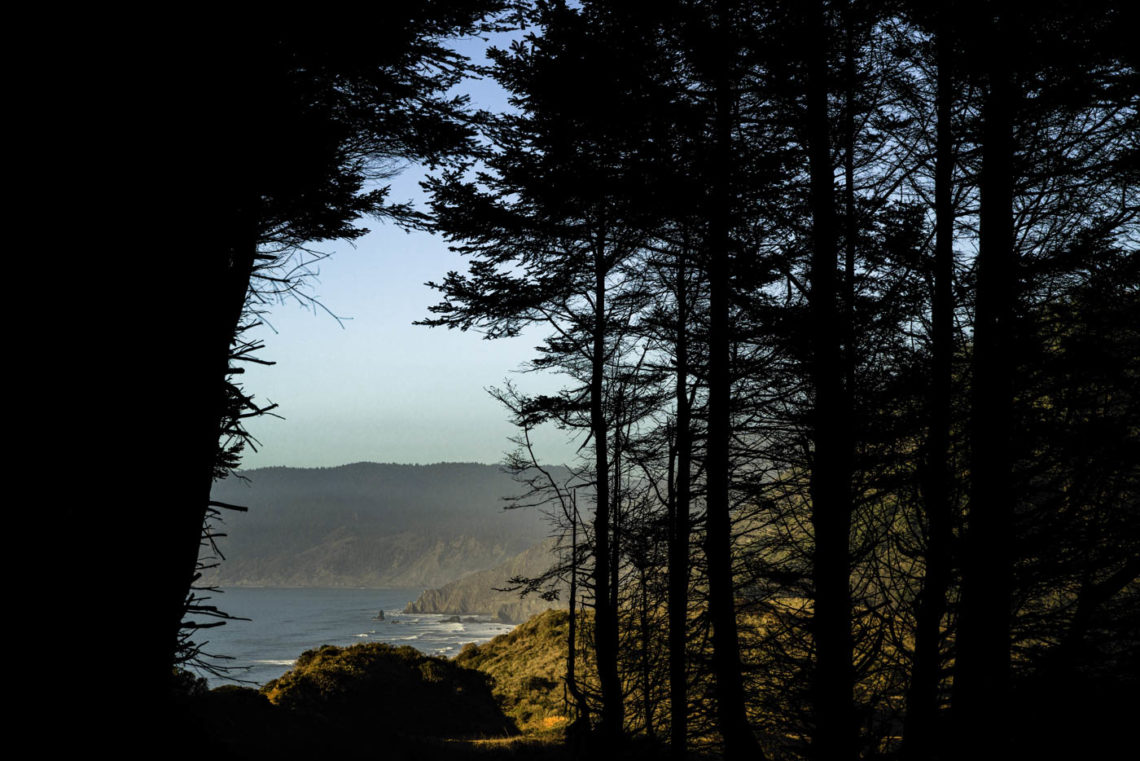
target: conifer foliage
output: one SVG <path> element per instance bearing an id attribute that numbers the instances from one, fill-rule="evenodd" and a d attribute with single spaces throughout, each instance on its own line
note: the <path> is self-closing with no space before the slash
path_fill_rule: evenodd
<path id="1" fill-rule="evenodd" d="M 572 560 L 552 572 L 589 580 L 572 605 L 590 607 L 591 686 L 576 710 L 609 742 L 632 734 L 667 740 L 679 759 L 691 742 L 717 741 L 726 757 L 850 759 L 900 753 L 912 758 L 974 757 L 1027 742 L 1030 712 L 1009 709 L 1031 684 L 1070 685 L 1093 677 L 1087 657 L 1110 631 L 1121 637 L 1109 659 L 1123 668 L 1136 654 L 1135 622 L 1125 612 L 1137 595 L 1136 406 L 1132 388 L 1138 357 L 1127 313 L 1136 297 L 1137 214 L 1135 54 L 1119 31 L 1128 4 L 957 2 L 937 5 L 830 0 L 809 3 L 675 0 L 644 9 L 600 1 L 531 3 L 527 31 L 510 49 L 492 51 L 492 74 L 512 96 L 512 111 L 484 124 L 478 149 L 434 175 L 432 224 L 468 262 L 435 285 L 443 297 L 426 324 L 483 331 L 491 339 L 541 325 L 550 335 L 532 363 L 572 379 L 559 396 L 530 397 L 515 387 L 500 395 L 523 430 L 520 462 L 540 462 L 529 435 L 538 424 L 559 425 L 582 441 L 576 482 L 550 485 L 550 495 L 591 494 L 565 525 Z"/>
<path id="2" fill-rule="evenodd" d="M 678 757 L 712 747 L 729 759 L 979 758 L 1081 751 L 1125 733 L 1115 723 L 1087 738 L 1090 716 L 1129 716 L 1140 671 L 1140 428 L 1139 77 L 1130 3 L 1119 0 L 884 2 L 877 0 L 460 1 L 386 5 L 372 24 L 261 25 L 194 30 L 157 61 L 171 95 L 161 100 L 188 175 L 164 202 L 194 222 L 163 259 L 186 265 L 169 295 L 192 306 L 165 331 L 178 352 L 154 371 L 188 389 L 168 418 L 164 503 L 149 511 L 138 560 L 162 590 L 138 628 L 140 695 L 166 695 L 210 509 L 210 482 L 239 463 L 245 416 L 263 411 L 236 379 L 258 348 L 241 340 L 266 299 L 296 296 L 313 244 L 361 236 L 360 217 L 379 216 L 439 233 L 463 260 L 434 284 L 441 297 L 423 323 L 502 337 L 544 330 L 531 367 L 566 379 L 559 394 L 528 395 L 524 383 L 496 391 L 520 429 L 513 467 L 529 479 L 526 501 L 557 505 L 560 564 L 523 588 L 549 591 L 556 576 L 571 590 L 565 681 L 569 739 L 615 747 L 639 736 Z M 454 91 L 475 68 L 445 43 L 454 36 L 511 28 L 516 39 L 478 68 L 511 96 L 505 114 L 472 113 Z M 429 212 L 390 203 L 377 184 L 405 160 L 428 166 Z M 577 438 L 579 459 L 554 476 L 529 434 L 546 424 Z"/>

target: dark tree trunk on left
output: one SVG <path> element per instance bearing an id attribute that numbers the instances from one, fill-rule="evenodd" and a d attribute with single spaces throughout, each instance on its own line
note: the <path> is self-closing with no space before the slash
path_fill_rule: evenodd
<path id="1" fill-rule="evenodd" d="M 149 595 L 152 614 L 135 639 L 146 652 L 146 694 L 154 695 L 160 704 L 169 689 L 187 597 L 193 581 L 215 469 L 221 425 L 227 406 L 226 380 L 230 366 L 230 352 L 247 298 L 259 243 L 259 201 L 243 159 L 253 124 L 233 86 L 222 85 L 235 75 L 224 64 L 198 64 L 178 92 L 185 102 L 180 107 L 192 115 L 184 154 L 185 170 L 172 195 L 184 203 L 172 205 L 194 223 L 193 231 L 171 232 L 166 238 L 178 238 L 153 256 L 169 258 L 159 267 L 165 288 L 169 315 L 155 315 L 162 325 L 163 357 L 154 366 L 153 381 L 168 398 L 169 405 L 162 410 L 163 462 L 159 470 L 142 476 L 151 493 L 151 505 L 139 522 L 142 526 L 136 548 L 139 571 L 152 588 Z"/>
<path id="2" fill-rule="evenodd" d="M 190 421 L 194 427 L 194 480 L 187 483 L 185 502 L 171 517 L 177 521 L 170 552 L 171 574 L 179 583 L 170 587 L 167 618 L 170 663 L 174 662 L 186 597 L 195 579 L 197 561 L 216 465 L 221 425 L 227 405 L 226 379 L 230 368 L 230 353 L 248 295 L 257 252 L 258 232 L 256 203 L 246 198 L 244 203 L 236 203 L 225 243 L 220 247 L 226 253 L 217 260 L 217 300 L 213 312 L 202 317 L 202 329 L 207 332 L 210 375 L 208 384 L 203 384 L 203 413 L 199 420 Z"/>

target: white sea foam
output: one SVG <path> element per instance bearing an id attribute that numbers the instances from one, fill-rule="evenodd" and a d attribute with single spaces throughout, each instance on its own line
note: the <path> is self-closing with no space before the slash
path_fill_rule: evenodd
<path id="1" fill-rule="evenodd" d="M 481 643 L 512 628 L 492 620 L 463 623 L 444 620 L 450 617 L 442 614 L 406 614 L 387 612 L 399 608 L 409 591 L 345 590 L 272 590 L 239 588 L 232 591 L 234 600 L 226 599 L 237 612 L 250 612 L 254 622 L 242 622 L 212 630 L 211 647 L 236 658 L 234 664 L 252 668 L 247 677 L 260 684 L 276 678 L 295 665 L 297 655 L 326 643 L 341 646 L 368 641 L 389 642 L 396 646 L 413 646 L 426 653 L 454 655 L 465 642 Z M 385 621 L 371 620 L 379 608 L 386 609 Z M 217 686 L 222 680 L 210 676 L 211 686 Z"/>

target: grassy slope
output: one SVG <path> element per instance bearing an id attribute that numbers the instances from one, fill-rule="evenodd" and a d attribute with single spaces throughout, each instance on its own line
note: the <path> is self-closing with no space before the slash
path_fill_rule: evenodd
<path id="1" fill-rule="evenodd" d="M 501 635 L 482 645 L 468 644 L 454 659 L 457 665 L 481 671 L 492 677 L 492 693 L 505 713 L 514 720 L 521 731 L 528 733 L 541 733 L 562 730 L 569 722 L 564 696 L 563 678 L 566 672 L 566 651 L 569 615 L 563 610 L 549 610 L 534 617 L 505 635 Z"/>

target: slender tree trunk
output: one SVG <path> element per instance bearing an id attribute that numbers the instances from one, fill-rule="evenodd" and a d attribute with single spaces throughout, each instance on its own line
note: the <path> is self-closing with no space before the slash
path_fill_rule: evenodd
<path id="1" fill-rule="evenodd" d="M 935 207 L 936 231 L 932 317 L 932 364 L 928 398 L 929 429 L 921 485 L 921 497 L 926 520 L 925 572 L 916 613 L 914 662 L 908 694 L 903 747 L 907 761 L 923 761 L 940 756 L 937 732 L 942 671 L 942 621 L 946 612 L 951 572 L 950 544 L 952 539 L 951 470 L 950 432 L 952 408 L 953 304 L 953 226 L 952 185 L 953 155 L 951 109 L 953 95 L 952 46 L 948 31 L 950 21 L 946 10 L 939 13 L 936 35 L 938 69 L 935 174 Z"/>
<path id="2" fill-rule="evenodd" d="M 715 111 L 713 155 L 708 215 L 708 241 L 710 304 L 708 431 L 706 453 L 706 552 L 708 571 L 709 614 L 712 627 L 712 664 L 715 677 L 718 719 L 728 761 L 763 757 L 747 722 L 735 608 L 729 490 L 731 422 L 731 387 L 729 325 L 730 277 L 729 261 L 731 198 L 731 126 L 733 97 L 730 86 L 730 68 L 727 33 L 730 26 L 728 2 L 719 2 L 716 34 L 718 66 L 715 82 Z"/>
<path id="3" fill-rule="evenodd" d="M 816 652 L 812 683 L 815 724 L 812 742 L 813 757 L 828 761 L 842 761 L 857 757 L 857 727 L 854 714 L 850 584 L 850 549 L 852 457 L 850 400 L 844 388 L 844 364 L 838 308 L 836 211 L 827 106 L 828 84 L 825 40 L 828 32 L 820 2 L 811 5 L 809 35 L 813 38 L 808 59 L 807 122 L 814 242 L 811 270 L 810 300 L 812 347 L 811 374 L 815 395 L 813 422 L 814 453 L 810 483 L 814 537 L 813 569 L 814 611 L 812 626 Z"/>
<path id="4" fill-rule="evenodd" d="M 642 696 L 642 705 L 643 719 L 646 735 L 652 740 L 655 736 L 653 721 L 652 681 L 651 668 L 650 643 L 653 638 L 649 612 L 650 600 L 648 586 L 648 558 L 643 558 L 639 570 L 640 594 L 640 615 Z"/>
<path id="5" fill-rule="evenodd" d="M 620 392 L 616 395 L 611 392 L 611 398 L 614 404 L 612 423 L 612 438 L 608 449 L 613 453 L 609 469 L 612 475 L 612 485 L 610 493 L 610 599 L 609 603 L 616 621 L 619 613 L 620 569 L 621 563 L 623 518 L 622 503 L 622 457 L 623 445 L 622 441 L 621 404 Z"/>
<path id="6" fill-rule="evenodd" d="M 588 704 L 578 684 L 576 672 L 577 658 L 577 585 L 579 564 L 578 559 L 578 527 L 579 519 L 576 492 L 571 492 L 572 511 L 571 520 L 571 570 L 569 596 L 568 637 L 566 685 L 577 712 L 574 725 L 580 727 L 588 727 L 590 714 Z"/>
<path id="7" fill-rule="evenodd" d="M 607 424 L 604 407 L 604 368 L 606 352 L 606 270 L 603 240 L 596 242 L 595 261 L 595 306 L 590 395 L 591 425 L 595 448 L 595 480 L 596 484 L 594 592 L 595 596 L 595 641 L 602 702 L 599 732 L 603 738 L 617 738 L 623 734 L 624 712 L 622 691 L 618 668 L 618 623 L 611 585 L 611 506 Z"/>
<path id="8" fill-rule="evenodd" d="M 855 149 L 857 136 L 855 123 L 856 67 L 856 54 L 854 22 L 850 0 L 846 0 L 843 7 L 844 41 L 843 80 L 844 92 L 843 129 L 844 151 L 844 264 L 843 297 L 844 351 L 843 355 L 845 388 L 850 405 L 854 405 L 855 374 L 856 364 L 855 277 L 858 233 L 858 225 L 855 188 Z"/>
<path id="9" fill-rule="evenodd" d="M 686 275 L 683 261 L 679 255 L 677 265 L 677 311 L 675 392 L 677 413 L 676 424 L 676 470 L 673 493 L 669 556 L 669 662 L 670 682 L 671 748 L 673 757 L 679 759 L 686 755 L 688 727 L 687 668 L 686 646 L 687 636 L 689 569 L 691 465 L 691 413 L 687 389 L 688 351 L 688 323 Z"/>
<path id="10" fill-rule="evenodd" d="M 1012 466 L 1010 454 L 1013 398 L 1012 325 L 1017 287 L 1012 215 L 1012 170 L 1014 89 L 1008 56 L 1014 42 L 1003 19 L 993 20 L 991 11 L 981 20 L 989 84 L 983 107 L 983 149 L 981 185 L 980 247 L 977 263 L 977 293 L 974 331 L 973 392 L 971 423 L 971 479 L 958 634 L 953 709 L 962 753 L 976 758 L 988 754 L 1002 755 L 1008 734 L 1006 714 L 1010 689 L 1010 657 L 1013 517 L 1011 484 Z"/>

